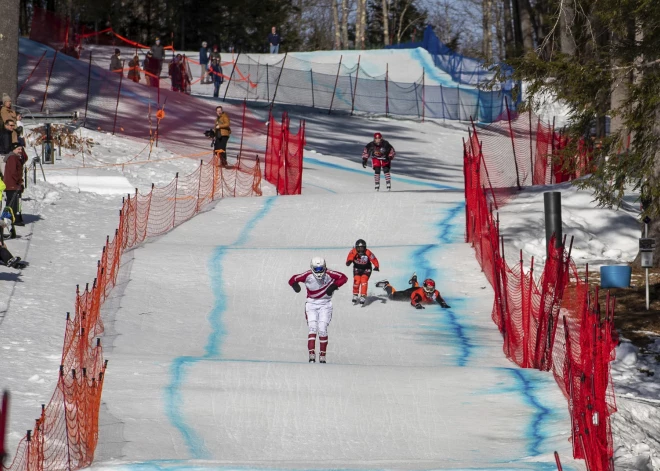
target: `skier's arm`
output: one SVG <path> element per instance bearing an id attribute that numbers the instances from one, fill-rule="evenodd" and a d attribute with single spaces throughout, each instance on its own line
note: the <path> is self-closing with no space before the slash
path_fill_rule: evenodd
<path id="1" fill-rule="evenodd" d="M 420 288 L 416 290 L 411 294 L 411 305 L 418 309 L 424 309 L 424 308 L 421 304 L 421 302 L 423 298 L 421 294 L 418 292 L 423 288 Z"/>
<path id="2" fill-rule="evenodd" d="M 368 255 L 370 260 L 374 267 L 374 271 L 379 271 L 379 262 L 375 255 L 370 251 L 367 248 Z"/>
<path id="3" fill-rule="evenodd" d="M 396 154 L 395 150 L 390 144 L 390 150 L 388 154 L 388 158 L 389 160 L 393 160 Z"/>
<path id="4" fill-rule="evenodd" d="M 301 289 L 299 285 L 300 282 L 304 282 L 310 272 L 308 271 L 301 274 L 298 274 L 293 276 L 289 279 L 288 284 L 293 288 L 295 292 L 300 292 Z"/>
<path id="5" fill-rule="evenodd" d="M 334 285 L 338 288 L 345 284 L 348 280 L 348 277 L 342 273 L 332 270 L 327 270 L 326 272 L 333 280 L 333 285 Z"/>
<path id="6" fill-rule="evenodd" d="M 450 308 L 450 307 L 445 301 L 442 297 L 438 290 L 435 291 L 436 295 L 436 300 L 439 305 L 443 308 Z"/>
<path id="7" fill-rule="evenodd" d="M 346 266 L 350 266 L 353 262 L 356 254 L 356 250 L 354 248 L 350 250 L 346 260 Z"/>

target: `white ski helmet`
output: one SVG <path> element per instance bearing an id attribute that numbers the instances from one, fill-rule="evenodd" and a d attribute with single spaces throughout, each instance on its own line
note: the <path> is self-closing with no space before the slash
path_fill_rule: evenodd
<path id="1" fill-rule="evenodd" d="M 323 257 L 313 257 L 310 263 L 310 267 L 315 277 L 319 280 L 321 280 L 326 272 L 326 263 Z"/>

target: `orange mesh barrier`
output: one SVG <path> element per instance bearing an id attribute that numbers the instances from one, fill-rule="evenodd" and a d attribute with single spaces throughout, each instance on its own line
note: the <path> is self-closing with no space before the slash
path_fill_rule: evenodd
<path id="1" fill-rule="evenodd" d="M 577 270 L 570 256 L 570 249 L 556 248 L 554 238 L 550 241 L 548 257 L 538 282 L 534 277 L 534 258 L 528 272 L 523 271 L 522 250 L 519 264 L 509 265 L 505 261 L 499 235 L 499 221 L 493 217 L 493 209 L 499 196 L 490 181 L 499 174 L 487 165 L 475 131 L 464 145 L 464 166 L 466 213 L 466 241 L 472 244 L 483 271 L 494 290 L 493 319 L 503 336 L 503 349 L 507 357 L 521 367 L 552 371 L 568 402 L 572 425 L 573 457 L 585 460 L 590 471 L 614 471 L 612 437 L 609 418 L 616 408 L 609 363 L 614 359 L 614 349 L 617 343 L 613 320 L 614 302 L 607 296 L 602 316 L 597 293 L 589 295 L 588 284 L 577 277 Z M 560 306 L 567 314 L 560 318 Z"/>
<path id="2" fill-rule="evenodd" d="M 303 153 L 305 142 L 305 124 L 301 120 L 298 133 L 292 134 L 290 130 L 290 119 L 285 111 L 282 120 L 282 124 L 278 125 L 272 115 L 270 115 L 265 163 L 265 179 L 275 186 L 279 195 L 292 195 L 301 194 L 303 165 Z"/>
<path id="3" fill-rule="evenodd" d="M 223 168 L 217 155 L 208 164 L 201 162 L 197 170 L 188 175 L 176 177 L 170 184 L 158 188 L 154 187 L 146 194 L 136 193 L 125 198 L 120 214 L 119 225 L 112 240 L 108 237 L 97 265 L 97 275 L 91 287 L 87 285 L 83 291 L 77 289 L 74 316 L 67 315 L 59 378 L 56 390 L 36 421 L 35 428 L 21 440 L 12 463 L 6 469 L 12 471 L 37 471 L 67 469 L 79 469 L 90 465 L 93 459 L 98 437 L 98 419 L 103 381 L 107 363 L 104 359 L 99 337 L 104 329 L 101 317 L 101 307 L 116 283 L 122 254 L 149 238 L 163 234 L 191 218 L 212 201 L 223 197 L 244 196 L 260 196 L 261 169 L 259 159 L 251 162 L 241 161 L 232 168 Z"/>

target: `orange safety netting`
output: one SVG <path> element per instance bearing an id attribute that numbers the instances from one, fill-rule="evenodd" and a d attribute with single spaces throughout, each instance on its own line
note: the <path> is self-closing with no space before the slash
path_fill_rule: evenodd
<path id="1" fill-rule="evenodd" d="M 116 284 L 122 254 L 151 237 L 163 234 L 191 218 L 212 201 L 223 197 L 244 196 L 260 196 L 261 169 L 259 158 L 252 162 L 240 161 L 235 167 L 223 168 L 217 155 L 208 163 L 201 162 L 197 170 L 188 175 L 176 177 L 169 185 L 153 188 L 146 194 L 136 193 L 125 198 L 120 214 L 119 224 L 112 240 L 108 237 L 97 265 L 97 275 L 91 287 L 87 285 L 82 292 L 77 288 L 74 316 L 67 314 L 65 336 L 57 387 L 48 404 L 42 410 L 33 430 L 22 439 L 11 464 L 6 469 L 12 471 L 38 471 L 68 469 L 77 469 L 90 465 L 93 459 L 98 437 L 98 420 L 103 382 L 106 366 L 99 337 L 104 329 L 101 317 L 101 307 Z"/>
<path id="2" fill-rule="evenodd" d="M 572 423 L 572 438 L 574 458 L 584 458 L 590 471 L 613 471 L 613 448 L 609 416 L 616 410 L 609 363 L 614 359 L 614 349 L 617 343 L 613 320 L 614 303 L 607 297 L 604 317 L 601 313 L 597 291 L 594 296 L 589 295 L 588 284 L 577 277 L 577 270 L 564 243 L 557 249 L 554 238 L 550 241 L 547 260 L 539 279 L 534 279 L 534 259 L 528 272 L 523 270 L 522 251 L 519 264 L 510 265 L 505 262 L 499 234 L 499 221 L 492 216 L 498 195 L 489 181 L 496 173 L 486 163 L 482 146 L 473 133 L 464 147 L 464 166 L 466 213 L 466 241 L 472 244 L 481 267 L 494 290 L 493 319 L 503 336 L 503 349 L 507 357 L 521 367 L 552 371 L 568 402 Z M 560 308 L 566 310 L 560 317 Z M 496 155 L 487 161 L 496 160 Z"/>
<path id="3" fill-rule="evenodd" d="M 265 161 L 265 179 L 275 186 L 279 195 L 292 195 L 301 194 L 303 165 L 303 148 L 305 144 L 305 124 L 301 120 L 298 133 L 292 134 L 290 130 L 290 118 L 284 112 L 281 125 L 276 122 L 271 114 L 269 118 L 269 125 L 267 147 Z"/>

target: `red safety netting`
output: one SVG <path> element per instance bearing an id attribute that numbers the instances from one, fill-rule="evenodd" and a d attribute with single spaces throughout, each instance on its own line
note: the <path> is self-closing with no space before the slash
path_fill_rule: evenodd
<path id="1" fill-rule="evenodd" d="M 494 203 L 496 207 L 507 202 L 521 188 L 534 185 L 546 185 L 571 180 L 580 175 L 566 173 L 564 160 L 569 157 L 560 152 L 568 142 L 554 131 L 554 126 L 543 123 L 539 118 L 528 112 L 518 114 L 507 110 L 501 115 L 499 120 L 486 126 L 477 127 L 473 121 L 470 136 L 472 149 L 481 147 L 484 161 L 488 171 L 487 180 L 496 195 Z M 572 158 L 582 162 L 584 156 L 580 154 Z"/>
<path id="2" fill-rule="evenodd" d="M 598 293 L 590 296 L 587 282 L 582 282 L 577 276 L 577 269 L 563 243 L 558 249 L 553 238 L 550 242 L 548 256 L 540 278 L 534 278 L 534 258 L 528 272 L 523 270 L 522 251 L 519 264 L 510 265 L 505 262 L 499 234 L 499 221 L 492 216 L 498 195 L 490 183 L 491 176 L 496 174 L 485 161 L 496 160 L 496 156 L 486 159 L 480 142 L 474 132 L 464 147 L 464 166 L 466 213 L 466 241 L 472 244 L 481 267 L 494 290 L 493 319 L 503 336 L 503 349 L 507 357 L 521 367 L 552 371 L 568 402 L 572 423 L 572 438 L 574 457 L 585 459 L 589 470 L 614 471 L 612 437 L 609 417 L 616 409 L 610 373 L 610 363 L 614 358 L 614 349 L 617 343 L 613 320 L 614 302 L 607 297 L 604 317 L 598 303 Z"/>
<path id="3" fill-rule="evenodd" d="M 74 316 L 67 314 L 66 326 L 58 384 L 50 402 L 43 408 L 33 431 L 28 433 L 20 442 L 12 463 L 6 469 L 13 471 L 79 469 L 91 464 L 98 438 L 98 419 L 103 381 L 107 363 L 104 359 L 99 337 L 104 329 L 101 317 L 101 308 L 116 283 L 123 253 L 150 238 L 163 234 L 194 216 L 210 202 L 219 198 L 237 196 L 260 196 L 261 169 L 259 159 L 250 162 L 240 161 L 231 168 L 222 167 L 217 155 L 208 163 L 201 162 L 197 170 L 188 175 L 176 177 L 169 185 L 153 188 L 146 194 L 136 193 L 125 198 L 120 214 L 119 224 L 112 240 L 108 237 L 97 265 L 97 275 L 91 287 L 87 285 L 83 291 L 77 289 Z"/>
<path id="4" fill-rule="evenodd" d="M 301 194 L 303 165 L 303 148 L 305 144 L 305 125 L 303 121 L 300 122 L 299 129 L 295 135 L 290 132 L 290 118 L 284 112 L 281 125 L 276 122 L 271 114 L 269 120 L 268 141 L 265 162 L 265 179 L 275 186 L 279 195 L 294 195 Z"/>

